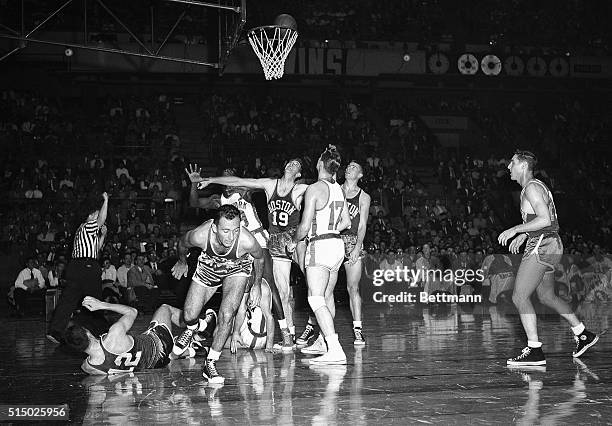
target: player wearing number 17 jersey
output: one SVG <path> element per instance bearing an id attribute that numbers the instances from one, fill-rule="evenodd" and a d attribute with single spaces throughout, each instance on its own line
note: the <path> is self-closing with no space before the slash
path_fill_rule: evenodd
<path id="1" fill-rule="evenodd" d="M 333 293 L 327 291 L 334 287 L 337 280 L 338 272 L 344 258 L 344 244 L 340 236 L 340 232 L 350 227 L 351 222 L 344 193 L 334 177 L 340 165 L 341 156 L 331 144 L 321 155 L 317 163 L 318 181 L 308 187 L 305 196 L 305 203 L 301 221 L 294 238 L 294 247 L 301 239 L 308 238 L 305 260 L 306 275 L 308 288 L 308 301 L 315 315 L 328 347 L 327 353 L 309 361 L 313 364 L 346 364 L 346 356 L 340 344 L 334 327 L 333 316 L 334 308 Z"/>

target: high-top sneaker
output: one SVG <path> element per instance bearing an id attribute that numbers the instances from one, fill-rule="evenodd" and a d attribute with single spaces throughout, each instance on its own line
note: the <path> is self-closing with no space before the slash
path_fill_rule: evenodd
<path id="1" fill-rule="evenodd" d="M 363 334 L 362 329 L 361 327 L 355 327 L 354 329 L 353 327 L 354 339 L 354 345 L 357 346 L 364 346 L 366 343 L 365 338 Z"/>
<path id="2" fill-rule="evenodd" d="M 533 366 L 546 365 L 546 360 L 543 352 L 541 348 L 532 348 L 528 346 L 523 349 L 521 354 L 513 358 L 507 359 L 507 365 L 514 366 Z"/>
<path id="3" fill-rule="evenodd" d="M 209 383 L 216 384 L 223 384 L 225 379 L 225 378 L 218 373 L 216 366 L 216 360 L 206 359 L 203 366 L 202 373 L 203 377 L 207 379 Z"/>
<path id="4" fill-rule="evenodd" d="M 582 355 L 592 346 L 598 342 L 599 336 L 586 330 L 584 330 L 580 335 L 574 336 L 576 343 L 576 347 L 572 354 L 574 358 L 580 357 Z"/>
<path id="5" fill-rule="evenodd" d="M 309 324 L 307 324 L 304 331 L 296 341 L 297 346 L 303 346 L 307 345 L 309 340 L 314 336 L 314 329 L 313 325 Z"/>
<path id="6" fill-rule="evenodd" d="M 187 327 L 176 339 L 173 348 L 173 352 L 176 356 L 180 356 L 191 344 L 192 339 L 197 330 L 193 330 Z"/>
<path id="7" fill-rule="evenodd" d="M 292 352 L 295 345 L 293 341 L 293 335 L 291 335 L 289 329 L 281 329 L 282 336 L 283 338 L 282 342 L 278 343 L 276 343 L 273 347 L 274 350 L 279 350 L 283 352 Z"/>
<path id="8" fill-rule="evenodd" d="M 322 334 L 319 334 L 319 337 L 309 346 L 302 348 L 301 352 L 305 354 L 321 355 L 327 352 L 327 345 Z"/>

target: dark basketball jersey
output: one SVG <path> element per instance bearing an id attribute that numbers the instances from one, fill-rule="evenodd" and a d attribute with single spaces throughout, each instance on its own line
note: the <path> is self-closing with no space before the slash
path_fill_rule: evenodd
<path id="1" fill-rule="evenodd" d="M 288 230 L 297 228 L 300 222 L 300 212 L 298 208 L 294 203 L 292 199 L 292 193 L 295 186 L 283 197 L 279 196 L 277 189 L 278 189 L 278 179 L 273 194 L 268 203 L 268 209 L 269 231 L 272 234 L 277 234 Z"/>
<path id="2" fill-rule="evenodd" d="M 106 334 L 100 337 L 100 345 L 104 353 L 105 358 L 103 363 L 98 365 L 92 365 L 87 358 L 87 363 L 93 368 L 108 374 L 116 374 L 137 371 L 143 368 L 142 365 L 146 363 L 147 358 L 151 356 L 150 350 L 146 348 L 153 345 L 147 345 L 145 341 L 147 338 L 146 334 L 133 337 L 134 343 L 130 349 L 120 354 L 116 354 L 108 350 L 104 345 L 103 340 Z"/>
<path id="3" fill-rule="evenodd" d="M 361 193 L 361 188 L 354 197 L 346 199 L 348 208 L 349 215 L 351 219 L 351 227 L 341 232 L 346 235 L 357 235 L 360 218 L 359 202 Z"/>
<path id="4" fill-rule="evenodd" d="M 529 238 L 538 237 L 543 234 L 551 233 L 555 233 L 559 231 L 559 226 L 556 211 L 556 209 L 551 191 L 547 188 L 545 184 L 536 179 L 533 179 L 525 186 L 521 192 L 520 201 L 521 199 L 521 214 L 523 219 L 523 223 L 527 223 L 535 218 L 536 214 L 532 213 L 528 213 L 522 210 L 522 203 L 525 190 L 529 184 L 534 183 L 539 184 L 547 194 L 548 198 L 547 208 L 548 208 L 551 224 L 544 228 L 536 231 L 528 232 Z"/>

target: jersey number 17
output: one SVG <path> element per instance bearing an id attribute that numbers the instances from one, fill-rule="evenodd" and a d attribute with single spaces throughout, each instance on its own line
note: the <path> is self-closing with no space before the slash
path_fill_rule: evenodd
<path id="1" fill-rule="evenodd" d="M 333 201 L 330 205 L 330 218 L 329 223 L 328 230 L 336 230 L 339 224 L 341 219 L 341 215 L 344 205 L 344 201 Z"/>

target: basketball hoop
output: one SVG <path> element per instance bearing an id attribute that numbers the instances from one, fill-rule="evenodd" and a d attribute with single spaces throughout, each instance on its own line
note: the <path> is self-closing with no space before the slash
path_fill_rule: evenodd
<path id="1" fill-rule="evenodd" d="M 250 44 L 258 57 L 262 66 L 266 80 L 279 79 L 283 76 L 285 61 L 297 38 L 298 32 L 293 28 L 275 25 L 258 27 L 251 29 L 247 34 Z"/>

